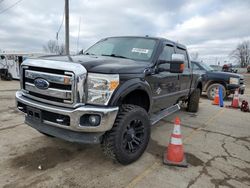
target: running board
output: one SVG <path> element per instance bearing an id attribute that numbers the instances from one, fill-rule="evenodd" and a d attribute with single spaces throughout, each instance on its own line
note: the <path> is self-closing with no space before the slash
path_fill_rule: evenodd
<path id="1" fill-rule="evenodd" d="M 162 119 L 180 110 L 180 108 L 179 104 L 175 104 L 177 105 L 172 106 L 161 111 L 156 114 L 153 114 L 150 119 L 151 123 L 151 125 L 153 125 L 160 121 Z"/>

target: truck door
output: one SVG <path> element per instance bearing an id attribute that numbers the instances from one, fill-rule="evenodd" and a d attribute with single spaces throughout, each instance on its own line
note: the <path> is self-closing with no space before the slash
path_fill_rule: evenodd
<path id="1" fill-rule="evenodd" d="M 158 65 L 158 70 L 155 74 L 150 76 L 149 79 L 151 80 L 147 81 L 150 83 L 153 94 L 153 103 L 154 101 L 153 107 L 153 111 L 158 111 L 162 109 L 166 108 L 176 103 L 178 99 L 178 92 L 180 91 L 179 74 L 177 73 L 171 73 L 169 72 L 170 66 L 169 62 L 168 64 L 164 64 Z M 163 50 L 159 57 L 159 60 L 162 60 L 171 61 L 172 57 L 172 54 L 174 54 L 174 46 L 173 46 L 169 44 L 165 44 L 163 48 Z"/>
<path id="2" fill-rule="evenodd" d="M 183 96 L 187 96 L 189 94 L 190 90 L 191 83 L 192 79 L 192 72 L 191 67 L 189 62 L 189 58 L 187 52 L 187 50 L 185 49 L 179 48 L 181 47 L 176 47 L 176 53 L 178 54 L 182 54 L 184 55 L 185 63 L 185 68 L 182 74 L 180 74 L 180 95 Z"/>

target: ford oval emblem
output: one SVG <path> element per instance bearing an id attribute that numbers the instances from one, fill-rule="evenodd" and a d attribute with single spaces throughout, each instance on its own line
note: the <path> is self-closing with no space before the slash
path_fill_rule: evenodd
<path id="1" fill-rule="evenodd" d="M 34 84 L 38 89 L 42 89 L 43 90 L 48 89 L 49 85 L 49 82 L 47 80 L 40 78 L 38 78 L 34 80 Z"/>

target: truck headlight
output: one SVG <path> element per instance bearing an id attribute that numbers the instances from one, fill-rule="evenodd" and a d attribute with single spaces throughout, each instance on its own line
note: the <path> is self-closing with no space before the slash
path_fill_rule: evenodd
<path id="1" fill-rule="evenodd" d="M 239 78 L 231 77 L 230 76 L 229 83 L 231 84 L 238 85 L 239 83 Z"/>
<path id="2" fill-rule="evenodd" d="M 103 74 L 89 73 L 87 79 L 88 92 L 87 103 L 96 104 L 107 105 L 113 93 L 118 86 L 119 84 L 119 75 L 117 74 Z"/>

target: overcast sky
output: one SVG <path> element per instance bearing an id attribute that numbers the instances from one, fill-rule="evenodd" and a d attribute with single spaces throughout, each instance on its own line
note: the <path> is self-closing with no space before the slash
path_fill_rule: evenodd
<path id="1" fill-rule="evenodd" d="M 163 37 L 185 44 L 188 48 L 190 52 L 198 52 L 200 57 L 209 59 L 218 58 L 226 58 L 231 51 L 235 48 L 237 44 L 243 40 L 250 40 L 250 0 L 70 0 L 70 47 L 71 51 L 76 51 L 79 21 L 81 17 L 81 24 L 79 44 L 79 49 L 84 49 L 101 38 L 109 36 L 132 35 L 145 35 Z M 42 47 L 48 40 L 56 38 L 56 33 L 60 25 L 63 16 L 64 4 L 64 0 L 45 0 L 41 1 L 27 0 L 23 0 L 19 4 L 0 15 L 0 49 L 5 50 L 25 51 L 34 52 L 43 51 Z M 18 1 L 16 0 L 0 0 L 0 12 Z M 63 44 L 64 38 L 64 24 L 59 35 L 59 42 Z"/>

